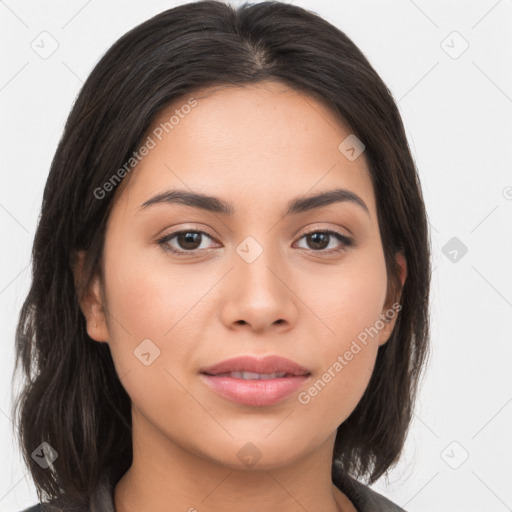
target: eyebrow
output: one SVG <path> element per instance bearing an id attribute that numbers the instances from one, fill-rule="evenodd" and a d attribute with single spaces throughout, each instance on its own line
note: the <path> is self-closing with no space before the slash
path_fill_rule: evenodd
<path id="1" fill-rule="evenodd" d="M 139 211 L 143 210 L 152 205 L 159 204 L 181 204 L 210 212 L 228 216 L 234 216 L 235 210 L 232 204 L 219 198 L 195 192 L 173 189 L 157 195 L 149 199 L 142 204 Z M 300 196 L 288 202 L 285 216 L 294 215 L 327 206 L 336 203 L 347 202 L 358 205 L 369 215 L 369 211 L 367 206 L 363 200 L 356 194 L 346 189 L 338 188 L 307 196 Z"/>

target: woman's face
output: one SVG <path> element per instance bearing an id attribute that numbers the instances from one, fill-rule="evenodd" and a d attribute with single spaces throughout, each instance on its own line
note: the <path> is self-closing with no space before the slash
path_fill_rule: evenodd
<path id="1" fill-rule="evenodd" d="M 368 384 L 380 344 L 386 343 L 398 314 L 386 297 L 388 283 L 373 191 L 367 164 L 350 134 L 322 104 L 281 84 L 268 83 L 243 88 L 219 87 L 195 96 L 197 103 L 178 102 L 161 114 L 148 133 L 147 153 L 130 173 L 109 216 L 104 247 L 104 282 L 94 281 L 84 309 L 89 335 L 95 340 L 108 342 L 120 380 L 132 400 L 134 435 L 151 435 L 162 452 L 180 450 L 232 467 L 243 468 L 251 458 L 263 469 L 285 464 L 327 445 L 331 451 L 337 427 L 352 413 Z M 201 370 L 238 355 L 259 358 L 272 355 L 288 358 L 307 370 L 307 376 L 276 377 L 270 381 L 243 380 L 238 377 L 206 377 Z M 338 189 L 349 191 L 356 200 L 318 201 L 313 207 L 289 209 L 291 202 Z M 194 205 L 164 197 L 171 190 L 217 198 L 213 205 L 230 204 L 231 213 L 206 208 L 212 200 L 195 200 Z M 104 299 L 106 314 L 94 305 Z M 225 385 L 229 398 L 215 390 Z M 326 232 L 337 231 L 342 238 Z"/>

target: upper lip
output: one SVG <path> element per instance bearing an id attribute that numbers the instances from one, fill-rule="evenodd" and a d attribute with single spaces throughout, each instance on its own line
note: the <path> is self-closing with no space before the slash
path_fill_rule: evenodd
<path id="1" fill-rule="evenodd" d="M 309 375 L 310 371 L 305 367 L 289 359 L 275 355 L 260 358 L 253 356 L 240 356 L 225 360 L 212 366 L 200 369 L 200 372 L 211 375 L 216 375 L 224 373 L 237 372 L 250 372 L 262 374 L 268 374 L 278 372 L 284 372 L 294 376 L 305 375 Z"/>

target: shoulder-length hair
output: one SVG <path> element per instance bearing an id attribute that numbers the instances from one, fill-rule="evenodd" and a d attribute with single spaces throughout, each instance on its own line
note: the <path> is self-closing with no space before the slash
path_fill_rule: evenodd
<path id="1" fill-rule="evenodd" d="M 395 254 L 402 250 L 407 262 L 407 278 L 401 292 L 401 310 L 389 341 L 380 347 L 371 380 L 354 412 L 338 427 L 332 463 L 355 477 L 368 477 L 371 484 L 397 462 L 409 428 L 420 377 L 428 355 L 429 321 L 430 254 L 426 213 L 419 180 L 398 110 L 389 90 L 363 54 L 344 33 L 314 13 L 296 6 L 271 1 L 234 7 L 217 1 L 197 1 L 166 10 L 136 27 L 117 40 L 96 65 L 75 100 L 53 159 L 43 196 L 41 212 L 32 250 L 32 284 L 20 312 L 16 335 L 16 371 L 22 368 L 23 386 L 13 406 L 21 449 L 41 500 L 65 494 L 77 502 L 86 501 L 106 470 L 117 480 L 127 471 L 132 462 L 131 401 L 117 376 L 108 344 L 95 342 L 88 336 L 78 300 L 93 274 L 100 270 L 106 223 L 116 190 L 105 192 L 104 184 L 132 157 L 158 114 L 170 103 L 209 86 L 242 86 L 268 80 L 276 80 L 322 101 L 363 142 L 376 198 L 379 225 L 390 289 L 400 289 Z M 42 469 L 31 455 L 45 441 L 59 454 L 50 469 Z M 79 287 L 74 280 L 75 257 L 78 250 L 86 250 L 84 283 Z"/>

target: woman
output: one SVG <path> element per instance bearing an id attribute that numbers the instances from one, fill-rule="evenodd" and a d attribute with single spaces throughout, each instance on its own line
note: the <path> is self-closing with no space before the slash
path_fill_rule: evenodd
<path id="1" fill-rule="evenodd" d="M 110 48 L 93 70 L 74 104 L 50 169 L 33 250 L 33 283 L 21 312 L 17 334 L 17 363 L 27 382 L 16 404 L 20 443 L 41 501 L 63 510 L 126 512 L 139 511 L 363 511 L 403 510 L 368 487 L 398 461 L 410 422 L 418 381 L 428 352 L 430 260 L 426 215 L 419 180 L 396 105 L 388 89 L 356 46 L 339 30 L 315 14 L 295 6 L 273 2 L 233 7 L 219 2 L 201 1 L 169 9 L 128 32 Z M 50 510 L 40 503 L 27 511 Z"/>

